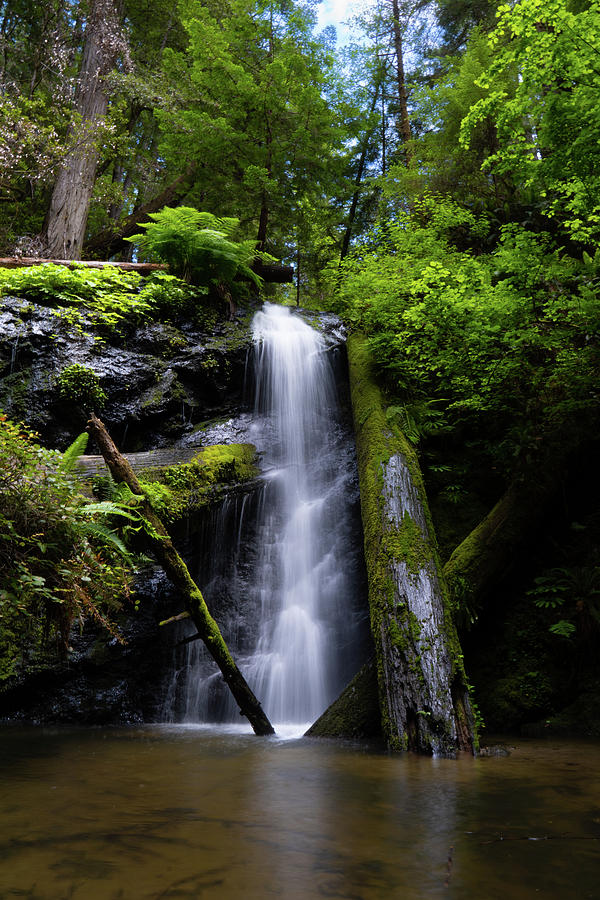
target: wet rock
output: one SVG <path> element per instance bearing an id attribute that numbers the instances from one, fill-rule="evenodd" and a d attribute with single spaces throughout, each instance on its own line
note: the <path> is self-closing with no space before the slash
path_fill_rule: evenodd
<path id="1" fill-rule="evenodd" d="M 58 393 L 58 378 L 63 369 L 74 364 L 86 366 L 95 372 L 108 399 L 101 413 L 105 422 L 125 450 L 146 449 L 163 446 L 190 432 L 197 423 L 216 416 L 236 412 L 244 407 L 244 379 L 247 355 L 251 340 L 248 316 L 234 323 L 223 323 L 218 333 L 206 334 L 189 322 L 179 327 L 161 323 L 145 323 L 123 335 L 104 335 L 85 319 L 76 327 L 52 309 L 18 298 L 2 298 L 0 313 L 0 407 L 12 418 L 23 421 L 39 433 L 47 445 L 64 449 L 85 427 L 88 412 L 64 401 Z"/>
<path id="2" fill-rule="evenodd" d="M 66 660 L 36 672 L 27 672 L 17 681 L 5 686 L 0 695 L 0 719 L 38 723 L 131 724 L 159 719 L 163 676 L 172 654 L 172 647 L 158 624 L 170 611 L 175 603 L 174 592 L 162 572 L 153 566 L 138 573 L 135 584 L 136 610 L 130 609 L 121 617 L 120 628 L 125 646 L 90 623 L 80 632 L 75 628 L 71 637 L 71 649 Z"/>

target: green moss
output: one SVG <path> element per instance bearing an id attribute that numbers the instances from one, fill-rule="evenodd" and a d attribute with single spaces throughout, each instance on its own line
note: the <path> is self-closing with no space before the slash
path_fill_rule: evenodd
<path id="1" fill-rule="evenodd" d="M 378 699 L 377 676 L 374 662 L 366 663 L 338 698 L 322 715 L 307 732 L 308 737 L 335 737 L 351 739 L 373 738 L 381 736 L 381 726 Z"/>
<path id="2" fill-rule="evenodd" d="M 259 474 L 256 462 L 256 450 L 253 444 L 212 445 L 203 449 L 189 462 L 143 470 L 138 476 L 145 493 L 159 516 L 169 523 L 173 523 L 189 513 L 202 508 L 216 501 L 226 487 L 253 479 Z"/>
<path id="3" fill-rule="evenodd" d="M 432 552 L 429 543 L 424 539 L 421 529 L 405 511 L 402 522 L 398 528 L 386 534 L 384 546 L 390 560 L 402 560 L 411 574 L 416 575 L 431 564 Z"/>
<path id="4" fill-rule="evenodd" d="M 413 575 L 426 568 L 439 573 L 443 600 L 445 637 L 453 668 L 451 677 L 456 684 L 467 686 L 462 654 L 453 622 L 448 592 L 441 576 L 441 567 L 422 477 L 415 451 L 400 430 L 386 417 L 386 402 L 373 377 L 367 339 L 355 333 L 348 338 L 348 358 L 360 480 L 361 508 L 369 589 L 371 627 L 376 649 L 383 729 L 390 748 L 402 748 L 409 739 L 399 735 L 390 719 L 385 698 L 384 656 L 383 635 L 387 635 L 392 646 L 404 655 L 409 667 L 421 680 L 423 676 L 417 647 L 421 629 L 417 618 L 398 608 L 391 561 L 402 560 Z M 421 529 L 407 513 L 398 527 L 394 528 L 384 521 L 383 479 L 385 470 L 391 458 L 400 456 L 405 462 L 423 506 L 429 538 L 425 538 Z"/>

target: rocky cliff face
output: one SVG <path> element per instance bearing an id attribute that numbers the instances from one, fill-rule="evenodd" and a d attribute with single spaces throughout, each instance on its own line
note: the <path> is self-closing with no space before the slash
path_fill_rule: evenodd
<path id="1" fill-rule="evenodd" d="M 95 371 L 108 398 L 102 416 L 123 451 L 168 446 L 192 431 L 199 423 L 218 415 L 227 415 L 243 407 L 244 370 L 251 339 L 249 327 L 251 312 L 242 315 L 234 322 L 221 322 L 209 334 L 192 325 L 143 324 L 122 336 L 105 340 L 84 320 L 80 331 L 58 316 L 52 309 L 18 298 L 3 298 L 0 314 L 0 406 L 10 418 L 21 420 L 39 432 L 44 443 L 62 450 L 85 428 L 85 412 L 62 400 L 58 391 L 58 378 L 63 369 L 77 363 Z"/>

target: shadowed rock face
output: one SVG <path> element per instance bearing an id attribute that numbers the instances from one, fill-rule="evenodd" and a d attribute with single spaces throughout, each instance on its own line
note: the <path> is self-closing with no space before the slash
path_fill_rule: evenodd
<path id="1" fill-rule="evenodd" d="M 56 316 L 52 310 L 19 298 L 3 298 L 0 307 L 0 407 L 12 418 L 23 421 L 38 432 L 47 445 L 63 449 L 85 428 L 86 411 L 62 400 L 58 391 L 58 378 L 63 369 L 74 364 L 84 365 L 95 372 L 108 399 L 102 411 L 103 419 L 123 450 L 148 449 L 168 445 L 193 431 L 195 425 L 210 418 L 231 414 L 244 406 L 243 389 L 247 353 L 251 340 L 247 315 L 232 323 L 220 323 L 209 335 L 194 326 L 184 324 L 179 328 L 159 323 L 143 324 L 123 337 L 100 343 L 92 326 L 84 324 L 81 332 Z"/>
<path id="2" fill-rule="evenodd" d="M 20 298 L 5 297 L 0 300 L 0 408 L 11 418 L 22 421 L 39 433 L 45 445 L 64 450 L 85 427 L 88 412 L 61 399 L 58 389 L 59 374 L 68 366 L 79 364 L 94 370 L 108 398 L 101 416 L 119 447 L 123 452 L 171 446 L 179 442 L 189 445 L 200 444 L 193 435 L 200 424 L 215 419 L 229 419 L 250 408 L 244 389 L 252 339 L 250 322 L 255 309 L 240 310 L 235 322 L 220 322 L 209 332 L 185 322 L 177 326 L 155 322 L 143 324 L 120 337 L 107 337 L 83 319 L 79 330 L 57 315 L 51 308 Z M 344 342 L 343 331 L 336 316 L 308 314 L 323 333 L 328 347 L 334 349 Z M 232 440 L 226 433 L 212 442 Z"/>

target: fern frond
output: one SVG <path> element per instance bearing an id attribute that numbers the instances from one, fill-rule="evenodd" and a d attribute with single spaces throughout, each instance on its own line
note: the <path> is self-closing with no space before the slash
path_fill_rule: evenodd
<path id="1" fill-rule="evenodd" d="M 66 473 L 71 473 L 74 469 L 78 460 L 86 450 L 89 437 L 88 433 L 84 432 L 78 436 L 63 454 L 59 466 L 59 470 Z"/>
<path id="2" fill-rule="evenodd" d="M 130 511 L 123 505 L 119 503 L 108 501 L 101 501 L 96 503 L 90 503 L 82 505 L 78 511 L 80 515 L 84 517 L 103 516 L 120 516 L 136 522 L 140 519 L 138 514 Z"/>
<path id="3" fill-rule="evenodd" d="M 113 531 L 100 523 L 92 522 L 87 525 L 86 529 L 86 533 L 95 537 L 102 539 L 118 550 L 124 557 L 129 558 L 131 555 L 121 538 Z"/>

